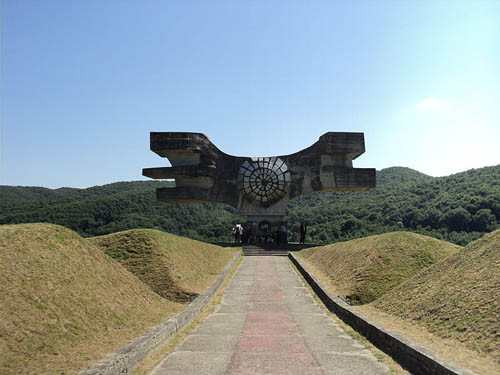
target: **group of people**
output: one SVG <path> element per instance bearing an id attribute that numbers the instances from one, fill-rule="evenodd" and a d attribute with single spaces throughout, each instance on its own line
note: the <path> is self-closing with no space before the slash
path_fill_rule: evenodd
<path id="1" fill-rule="evenodd" d="M 255 233 L 251 233 L 248 237 L 249 242 L 258 243 L 267 243 L 273 241 L 273 236 L 278 246 L 286 245 L 287 241 L 287 227 L 285 223 L 282 223 L 278 229 L 274 236 L 271 232 L 269 226 L 263 226 L 261 229 L 259 234 Z M 242 243 L 244 230 L 242 225 L 238 223 L 232 228 L 231 232 L 233 239 L 234 243 Z M 300 237 L 299 242 L 301 244 L 305 244 L 305 238 L 307 231 L 307 226 L 303 221 L 299 228 Z M 252 232 L 256 232 L 255 231 L 252 227 Z"/>

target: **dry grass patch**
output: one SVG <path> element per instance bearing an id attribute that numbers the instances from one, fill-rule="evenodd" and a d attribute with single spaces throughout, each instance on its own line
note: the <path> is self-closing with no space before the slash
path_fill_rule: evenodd
<path id="1" fill-rule="evenodd" d="M 403 319 L 394 315 L 386 313 L 374 307 L 373 303 L 360 306 L 352 306 L 353 309 L 358 311 L 392 332 L 402 335 L 409 338 L 420 345 L 437 353 L 441 358 L 452 362 L 467 369 L 472 371 L 477 374 L 486 375 L 496 375 L 500 374 L 500 366 L 492 357 L 467 348 L 465 344 L 455 339 L 448 338 L 444 338 L 430 332 L 426 326 L 420 323 Z"/>
<path id="2" fill-rule="evenodd" d="M 139 230 L 131 230 L 87 239 L 92 243 L 98 245 L 105 253 L 119 262 L 161 296 L 170 300 L 183 303 L 191 301 L 213 283 L 222 270 L 241 248 L 226 248 L 197 241 L 156 230 L 141 229 Z"/>
<path id="3" fill-rule="evenodd" d="M 376 299 L 429 266 L 460 250 L 459 246 L 418 234 L 407 232 L 394 232 L 303 250 L 297 253 L 298 258 L 311 268 L 315 274 L 321 277 L 326 283 L 337 295 L 345 296 L 351 304 L 361 304 L 368 303 Z"/>
<path id="4" fill-rule="evenodd" d="M 374 307 L 385 312 L 425 327 L 431 332 L 443 338 L 456 340 L 482 355 L 486 355 L 500 364 L 500 230 L 486 235 L 468 245 L 459 252 L 429 268 L 385 295 L 374 303 Z"/>
<path id="5" fill-rule="evenodd" d="M 118 263 L 106 255 L 96 246 L 66 228 L 48 224 L 0 225 L 0 352 L 0 374 L 73 374 L 101 358 L 108 353 L 184 309 L 183 305 L 162 298 Z"/>

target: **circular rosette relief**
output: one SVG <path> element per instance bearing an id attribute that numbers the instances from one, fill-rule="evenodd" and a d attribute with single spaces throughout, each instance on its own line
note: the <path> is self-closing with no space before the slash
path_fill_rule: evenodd
<path id="1" fill-rule="evenodd" d="M 283 198 L 286 193 L 286 187 L 290 181 L 290 173 L 286 164 L 279 158 L 272 157 L 270 158 L 260 157 L 262 158 L 253 158 L 244 162 L 240 167 L 238 180 L 241 192 L 245 198 L 265 204 L 270 204 Z"/>

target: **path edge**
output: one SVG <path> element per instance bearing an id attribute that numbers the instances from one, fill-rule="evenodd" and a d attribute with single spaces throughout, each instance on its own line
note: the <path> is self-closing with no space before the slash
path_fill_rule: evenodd
<path id="1" fill-rule="evenodd" d="M 338 297 L 330 294 L 327 290 L 291 252 L 288 257 L 316 294 L 330 311 L 336 315 L 344 322 L 366 338 L 375 346 L 390 356 L 405 369 L 416 375 L 476 375 L 476 374 L 449 361 L 441 359 L 436 353 L 417 344 L 408 338 L 399 334 L 393 333 L 367 317 L 352 309 L 348 304 Z"/>
<path id="2" fill-rule="evenodd" d="M 144 359 L 166 344 L 170 338 L 174 336 L 187 325 L 190 323 L 202 312 L 212 299 L 226 278 L 231 272 L 242 255 L 242 251 L 238 251 L 228 264 L 224 268 L 211 286 L 202 294 L 189 304 L 187 309 L 169 319 L 153 328 L 149 332 L 144 335 L 131 340 L 129 343 L 109 354 L 102 360 L 86 369 L 79 372 L 78 375 L 115 375 L 131 373 Z"/>

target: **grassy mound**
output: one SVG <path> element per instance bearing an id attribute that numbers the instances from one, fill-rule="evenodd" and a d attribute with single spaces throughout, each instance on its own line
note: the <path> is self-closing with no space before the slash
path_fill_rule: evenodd
<path id="1" fill-rule="evenodd" d="M 0 354 L 0 374 L 64 374 L 75 373 L 136 336 L 143 334 L 150 328 L 185 308 L 183 305 L 162 298 L 118 263 L 106 255 L 97 247 L 70 230 L 51 224 L 0 225 Z"/>
<path id="2" fill-rule="evenodd" d="M 364 304 L 373 301 L 408 279 L 435 263 L 458 251 L 460 247 L 456 245 L 414 233 L 404 232 L 394 232 L 303 250 L 297 254 L 331 289 L 341 296 L 345 296 L 353 304 Z"/>
<path id="3" fill-rule="evenodd" d="M 224 248 L 155 230 L 141 229 L 121 232 L 92 238 L 87 240 L 103 249 L 105 253 L 116 260 L 150 287 L 154 291 L 164 298 L 178 302 L 189 302 L 202 292 L 212 283 L 223 268 L 235 254 L 235 248 Z"/>
<path id="4" fill-rule="evenodd" d="M 495 231 L 468 245 L 460 251 L 441 262 L 432 266 L 388 293 L 374 303 L 375 308 L 425 326 L 428 330 L 442 337 L 456 339 L 474 351 L 486 354 L 500 364 L 500 231 Z"/>
<path id="5" fill-rule="evenodd" d="M 186 302 L 205 290 L 212 282 L 235 253 L 235 249 L 227 249 L 152 230 L 134 230 L 91 239 L 84 239 L 66 228 L 48 224 L 0 226 L 0 317 L 0 374 L 62 374 L 73 373 L 102 358 L 106 354 L 185 308 L 180 302 Z M 105 256 L 103 249 L 113 258 Z"/>

